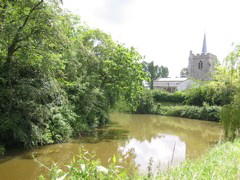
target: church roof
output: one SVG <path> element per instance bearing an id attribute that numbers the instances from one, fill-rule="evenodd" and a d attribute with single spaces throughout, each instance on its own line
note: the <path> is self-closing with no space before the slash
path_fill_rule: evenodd
<path id="1" fill-rule="evenodd" d="M 159 78 L 156 80 L 154 81 L 163 82 L 181 82 L 187 80 L 187 78 Z"/>

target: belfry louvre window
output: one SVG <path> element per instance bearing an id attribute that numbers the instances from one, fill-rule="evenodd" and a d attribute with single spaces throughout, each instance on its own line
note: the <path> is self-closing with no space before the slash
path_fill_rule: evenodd
<path id="1" fill-rule="evenodd" d="M 198 64 L 198 69 L 202 69 L 203 68 L 203 64 L 201 60 Z"/>

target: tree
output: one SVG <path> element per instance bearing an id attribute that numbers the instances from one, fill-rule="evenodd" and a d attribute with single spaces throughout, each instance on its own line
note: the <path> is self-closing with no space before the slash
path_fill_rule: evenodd
<path id="1" fill-rule="evenodd" d="M 161 78 L 165 78 L 168 77 L 169 71 L 167 67 L 161 66 L 159 67 L 158 65 L 154 65 L 154 62 L 153 61 L 149 63 L 144 61 L 142 62 L 144 70 L 147 73 L 148 79 L 149 77 L 148 81 L 147 81 L 150 88 L 151 89 L 153 89 L 153 81 L 161 77 Z"/>
<path id="2" fill-rule="evenodd" d="M 89 65 L 90 61 L 89 60 L 85 67 L 88 69 L 91 68 L 88 72 L 86 78 L 92 77 L 91 84 L 100 89 L 104 92 L 108 100 L 110 106 L 112 107 L 119 98 L 120 96 L 124 96 L 129 103 L 134 106 L 135 100 L 142 90 L 142 83 L 145 78 L 145 74 L 143 70 L 142 71 L 142 66 L 139 62 L 142 58 L 138 52 L 133 48 L 127 48 L 122 45 L 117 43 L 112 40 L 111 36 L 97 29 L 84 28 L 81 34 L 83 45 L 88 48 L 93 60 L 91 61 L 95 64 Z M 84 65 L 83 61 L 83 57 L 80 62 Z"/>
<path id="3" fill-rule="evenodd" d="M 236 46 L 232 52 L 225 58 L 224 67 L 219 67 L 217 70 L 216 79 L 221 81 L 225 83 L 227 87 L 232 86 L 234 87 L 235 93 L 235 94 L 231 103 L 224 106 L 223 107 L 221 113 L 221 122 L 223 125 L 225 133 L 225 137 L 232 140 L 238 137 L 239 137 L 240 127 L 240 119 L 239 121 L 240 114 L 240 110 L 239 112 L 240 106 L 240 92 L 239 94 L 240 86 L 240 75 L 239 77 L 240 71 L 240 45 L 236 45 Z"/>
<path id="4" fill-rule="evenodd" d="M 134 107 L 136 100 L 143 90 L 142 83 L 145 77 L 145 74 L 139 61 L 141 57 L 137 51 L 133 48 L 127 48 L 123 45 L 113 41 L 111 36 L 97 29 L 92 29 L 87 26 L 82 24 L 78 16 L 63 11 L 60 7 L 58 0 L 2 0 L 0 3 L 0 45 L 0 144 L 22 144 L 27 148 L 55 142 L 61 142 L 84 131 L 106 124 L 108 121 L 109 110 L 119 98 L 120 96 L 124 96 Z"/>
<path id="5" fill-rule="evenodd" d="M 0 89 L 0 142 L 9 144 L 20 143 L 27 147 L 31 147 L 48 143 L 65 141 L 72 135 L 72 128 L 69 123 L 65 112 L 69 103 L 66 94 L 56 78 L 58 73 L 63 72 L 63 62 L 61 58 L 62 51 L 67 45 L 64 22 L 65 18 L 64 14 L 59 6 L 57 1 L 53 0 L 49 1 L 39 0 L 26 0 L 16 1 L 4 0 L 0 2 Z"/>
<path id="6" fill-rule="evenodd" d="M 180 77 L 183 78 L 188 76 L 188 68 L 182 68 L 181 72 L 180 73 Z"/>

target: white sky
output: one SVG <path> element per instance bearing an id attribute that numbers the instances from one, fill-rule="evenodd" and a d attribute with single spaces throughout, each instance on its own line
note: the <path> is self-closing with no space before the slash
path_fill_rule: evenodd
<path id="1" fill-rule="evenodd" d="M 221 62 L 233 48 L 232 44 L 234 41 L 237 45 L 240 41 L 240 0 L 64 0 L 63 2 L 65 7 L 80 15 L 82 20 L 87 23 L 90 27 L 98 28 L 112 35 L 113 39 L 125 44 L 128 47 L 132 46 L 136 48 L 139 53 L 144 56 L 148 62 L 153 61 L 159 65 L 168 66 L 171 77 L 179 76 L 180 70 L 188 65 L 188 60 L 190 49 L 194 54 L 201 53 L 204 33 L 206 31 L 207 51 L 216 55 Z"/>

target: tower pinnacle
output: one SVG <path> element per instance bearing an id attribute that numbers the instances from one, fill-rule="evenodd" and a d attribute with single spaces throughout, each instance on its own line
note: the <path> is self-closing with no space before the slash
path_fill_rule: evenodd
<path id="1" fill-rule="evenodd" d="M 202 54 L 206 54 L 207 52 L 206 39 L 206 33 L 204 33 L 204 37 L 202 49 Z"/>

